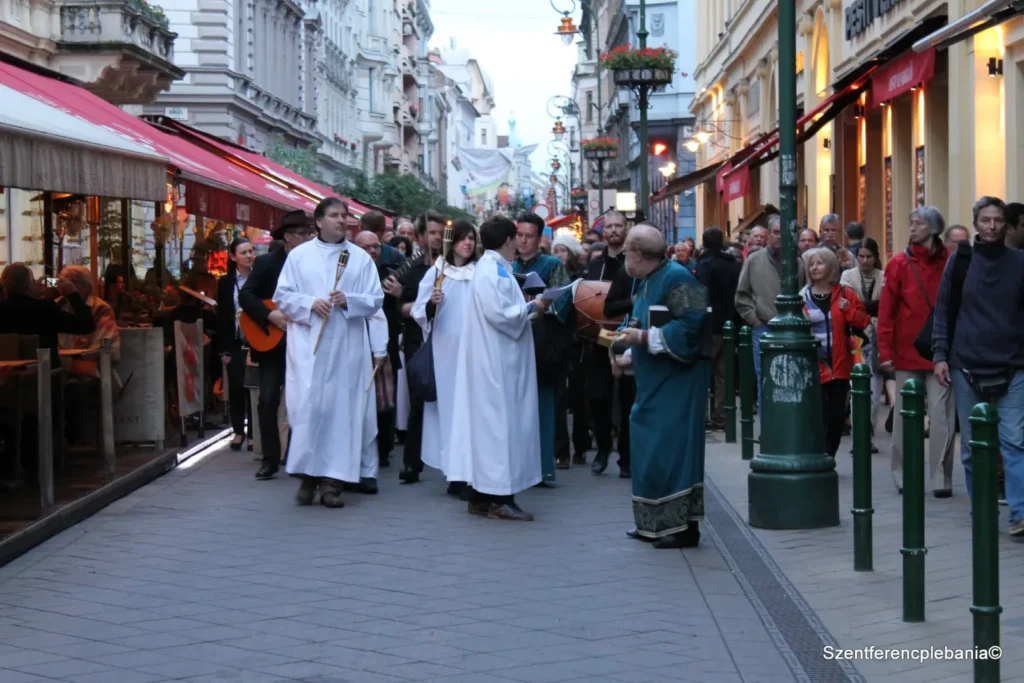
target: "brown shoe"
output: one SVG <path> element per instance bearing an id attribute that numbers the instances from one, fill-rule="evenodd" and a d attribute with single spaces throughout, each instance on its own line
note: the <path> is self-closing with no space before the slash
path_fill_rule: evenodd
<path id="1" fill-rule="evenodd" d="M 318 481 L 314 477 L 304 476 L 301 479 L 301 484 L 296 496 L 296 503 L 301 506 L 311 505 L 316 493 Z"/>
<path id="2" fill-rule="evenodd" d="M 468 504 L 468 511 L 470 515 L 487 516 L 489 509 L 489 504 L 485 502 L 479 503 L 471 500 Z"/>
<path id="3" fill-rule="evenodd" d="M 320 480 L 320 501 L 323 506 L 331 508 L 340 508 L 344 507 L 344 503 L 341 497 L 342 482 L 332 479 L 324 478 Z"/>
<path id="4" fill-rule="evenodd" d="M 534 521 L 534 516 L 524 511 L 517 505 L 513 503 L 508 504 L 490 504 L 487 514 L 488 518 L 493 519 L 501 519 L 513 521 Z"/>

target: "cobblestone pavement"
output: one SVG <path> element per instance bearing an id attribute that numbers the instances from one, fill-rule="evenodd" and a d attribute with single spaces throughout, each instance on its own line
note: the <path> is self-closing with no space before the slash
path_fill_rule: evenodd
<path id="1" fill-rule="evenodd" d="M 794 531 L 744 530 L 762 546 L 843 648 L 972 648 L 972 580 L 970 508 L 957 449 L 953 499 L 937 499 L 926 492 L 926 623 L 909 624 L 902 621 L 902 497 L 897 493 L 890 473 L 889 436 L 880 430 L 875 442 L 881 452 L 872 458 L 873 488 L 874 572 L 853 572 L 852 462 L 850 438 L 845 438 L 837 456 L 840 490 L 840 528 Z M 1024 584 L 1019 581 L 1024 572 L 1024 544 L 1011 540 L 1006 531 L 1007 507 L 1000 507 L 1000 555 L 1003 658 L 1001 668 L 1002 681 L 1024 681 Z M 972 680 L 973 663 L 966 661 L 861 661 L 855 664 L 867 680 L 915 683 L 925 681 L 962 682 Z M 707 476 L 743 522 L 747 519 L 747 476 L 750 464 L 741 460 L 739 444 L 723 444 L 720 433 L 715 435 L 707 450 Z"/>
<path id="2" fill-rule="evenodd" d="M 151 683 L 168 680 L 263 683 L 298 680 L 318 683 L 412 681 L 485 682 L 643 682 L 758 683 L 862 681 L 855 668 L 822 660 L 821 648 L 833 640 L 720 496 L 711 490 L 700 549 L 662 552 L 623 537 L 632 520 L 627 481 L 618 479 L 614 464 L 602 478 L 581 467 L 559 472 L 559 488 L 525 491 L 519 502 L 538 517 L 535 523 L 507 523 L 467 515 L 464 504 L 447 497 L 436 473 L 419 486 L 398 486 L 396 469 L 385 470 L 378 497 L 349 495 L 343 511 L 293 505 L 294 479 L 254 482 L 250 455 L 224 451 L 194 467 L 175 470 L 0 569 L 0 682 L 57 681 L 80 683 Z M 807 563 L 835 572 L 835 584 L 856 586 L 859 580 L 824 549 Z M 959 605 L 949 613 L 966 622 L 966 612 Z"/>

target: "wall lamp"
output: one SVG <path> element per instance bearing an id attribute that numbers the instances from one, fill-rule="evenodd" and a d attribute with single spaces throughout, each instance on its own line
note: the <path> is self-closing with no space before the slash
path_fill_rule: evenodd
<path id="1" fill-rule="evenodd" d="M 1003 60 L 993 57 L 988 60 L 988 73 L 990 77 L 1003 76 Z"/>

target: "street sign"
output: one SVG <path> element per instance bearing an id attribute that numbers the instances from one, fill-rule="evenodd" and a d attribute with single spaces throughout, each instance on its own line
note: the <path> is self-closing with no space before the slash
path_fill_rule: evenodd
<path id="1" fill-rule="evenodd" d="M 172 119 L 180 121 L 188 121 L 188 109 L 185 107 L 165 107 L 164 115 Z"/>

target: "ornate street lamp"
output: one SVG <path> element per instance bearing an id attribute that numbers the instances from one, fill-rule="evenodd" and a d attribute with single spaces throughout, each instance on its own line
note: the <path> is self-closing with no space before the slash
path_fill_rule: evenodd
<path id="1" fill-rule="evenodd" d="M 552 160 L 551 165 L 552 169 L 556 171 L 560 169 L 560 161 L 556 158 Z"/>
<path id="2" fill-rule="evenodd" d="M 553 127 L 552 132 L 556 140 L 561 141 L 564 137 L 566 133 L 566 130 L 564 125 L 560 118 L 558 118 L 555 123 Z"/>
<path id="3" fill-rule="evenodd" d="M 571 45 L 575 36 L 578 32 L 578 28 L 574 23 L 568 12 L 566 12 L 563 17 L 555 33 L 560 37 L 566 46 Z"/>

